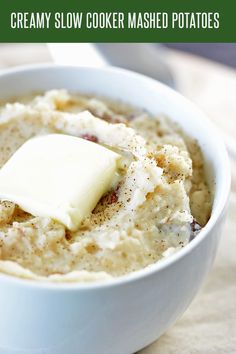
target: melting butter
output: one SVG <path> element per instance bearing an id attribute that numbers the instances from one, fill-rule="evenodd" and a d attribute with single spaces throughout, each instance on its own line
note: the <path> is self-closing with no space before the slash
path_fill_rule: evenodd
<path id="1" fill-rule="evenodd" d="M 109 190 L 117 177 L 118 170 L 121 157 L 120 155 L 100 145 L 77 137 L 60 134 L 50 134 L 30 139 L 22 145 L 0 170 L 0 199 L 10 201 L 16 203 L 25 211 L 35 216 L 49 217 L 58 221 L 65 225 L 68 229 L 73 230 L 78 229 L 82 221 L 94 208 L 103 194 Z"/>

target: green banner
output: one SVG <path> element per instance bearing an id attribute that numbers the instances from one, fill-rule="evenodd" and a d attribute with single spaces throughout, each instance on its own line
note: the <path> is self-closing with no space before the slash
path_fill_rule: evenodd
<path id="1" fill-rule="evenodd" d="M 40 0 L 36 1 L 22 0 L 0 0 L 0 42 L 232 42 L 236 42 L 235 13 L 232 1 L 212 0 L 142 0 L 99 0 L 95 1 L 85 0 L 72 0 L 68 1 L 56 0 Z"/>

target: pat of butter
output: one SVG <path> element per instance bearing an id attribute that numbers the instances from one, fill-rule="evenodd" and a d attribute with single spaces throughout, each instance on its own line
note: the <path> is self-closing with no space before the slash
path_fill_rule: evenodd
<path id="1" fill-rule="evenodd" d="M 103 194 L 108 191 L 116 174 L 118 167 L 120 155 L 104 147 L 89 141 L 80 138 L 67 135 L 57 134 L 51 134 L 44 136 L 33 138 L 23 144 L 0 170 L 0 199 L 4 200 L 8 200 L 17 204 L 25 211 L 33 215 L 47 217 L 57 220 L 62 223 L 70 230 L 77 230 L 82 220 L 92 211 Z"/>

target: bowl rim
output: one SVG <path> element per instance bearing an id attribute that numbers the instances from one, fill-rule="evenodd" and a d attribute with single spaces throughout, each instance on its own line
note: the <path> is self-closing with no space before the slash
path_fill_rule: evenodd
<path id="1" fill-rule="evenodd" d="M 223 174 L 222 178 L 217 187 L 221 192 L 213 211 L 209 220 L 197 237 L 177 252 L 162 260 L 141 269 L 116 278 L 111 278 L 102 280 L 87 282 L 53 282 L 47 279 L 42 280 L 23 278 L 4 273 L 0 273 L 0 282 L 3 280 L 17 285 L 41 290 L 60 291 L 84 291 L 94 289 L 110 288 L 134 282 L 148 277 L 153 274 L 169 267 L 173 265 L 188 254 L 202 242 L 213 228 L 225 210 L 229 197 L 231 182 L 231 173 L 229 157 L 224 143 L 217 129 L 204 113 L 193 103 L 175 90 L 156 80 L 135 72 L 128 70 L 111 66 L 103 67 L 96 67 L 69 65 L 60 65 L 52 63 L 42 63 L 38 64 L 23 65 L 0 70 L 0 78 L 26 72 L 44 70 L 64 70 L 68 69 L 72 70 L 89 71 L 101 71 L 105 74 L 112 72 L 122 75 L 127 75 L 137 79 L 140 84 L 148 84 L 154 87 L 158 87 L 162 92 L 171 98 L 177 100 L 183 105 L 199 114 L 199 119 L 206 130 L 214 134 L 216 143 L 214 142 L 220 155 L 217 155 L 217 158 L 220 162 Z"/>

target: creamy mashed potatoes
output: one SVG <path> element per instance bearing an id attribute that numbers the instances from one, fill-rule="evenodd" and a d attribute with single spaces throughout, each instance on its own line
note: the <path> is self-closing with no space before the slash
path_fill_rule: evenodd
<path id="1" fill-rule="evenodd" d="M 149 266 L 177 251 L 188 243 L 208 221 L 211 209 L 210 193 L 205 180 L 202 155 L 196 142 L 185 136 L 179 129 L 165 117 L 151 117 L 146 111 L 139 111 L 121 104 L 108 102 L 92 97 L 73 95 L 63 90 L 54 90 L 32 98 L 1 105 L 0 114 L 0 167 L 2 167 L 20 146 L 29 139 L 35 136 L 56 133 L 68 134 L 86 139 L 102 145 L 120 154 L 123 162 L 122 172 L 112 189 L 102 197 L 92 212 L 85 218 L 77 231 L 69 231 L 64 225 L 50 218 L 33 216 L 23 211 L 15 204 L 5 200 L 0 201 L 0 271 L 20 277 L 54 281 L 92 281 L 119 276 Z M 93 115 L 78 115 L 78 112 L 89 110 Z"/>

